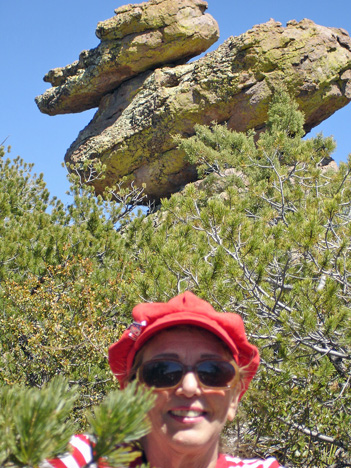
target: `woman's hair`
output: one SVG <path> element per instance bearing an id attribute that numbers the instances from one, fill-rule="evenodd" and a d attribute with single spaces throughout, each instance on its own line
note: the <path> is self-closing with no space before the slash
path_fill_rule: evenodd
<path id="1" fill-rule="evenodd" d="M 210 335 L 215 338 L 222 347 L 229 361 L 233 359 L 232 353 L 226 343 L 225 343 L 218 337 L 213 333 L 203 328 L 197 326 L 191 325 L 179 325 L 162 330 L 160 333 L 167 333 L 167 331 L 175 330 L 180 331 L 186 331 L 192 333 L 196 332 L 201 334 L 205 336 Z M 143 361 L 144 350 L 144 346 L 135 354 L 134 361 L 129 373 L 126 377 L 124 384 L 125 385 L 134 380 L 135 380 L 137 372 Z M 238 367 L 239 371 L 239 382 L 236 388 L 236 392 L 240 393 L 244 388 L 244 380 L 247 374 L 246 367 Z M 144 344 L 150 343 L 154 338 L 156 335 L 151 338 Z"/>

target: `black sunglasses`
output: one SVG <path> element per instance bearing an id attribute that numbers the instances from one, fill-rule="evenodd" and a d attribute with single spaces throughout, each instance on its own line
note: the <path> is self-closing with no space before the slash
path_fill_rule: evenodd
<path id="1" fill-rule="evenodd" d="M 160 359 L 156 359 L 143 363 L 137 371 L 138 380 L 145 384 L 149 387 L 153 387 L 157 389 L 163 389 L 176 387 L 181 381 L 184 375 L 189 372 L 194 372 L 198 381 L 202 386 L 212 388 L 228 388 L 233 386 L 236 379 L 237 372 L 233 364 L 224 360 L 204 360 L 199 362 L 193 366 L 187 366 L 178 361 Z"/>

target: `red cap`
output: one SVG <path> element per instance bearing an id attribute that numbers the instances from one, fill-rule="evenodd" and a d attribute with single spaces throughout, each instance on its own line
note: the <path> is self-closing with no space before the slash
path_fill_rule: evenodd
<path id="1" fill-rule="evenodd" d="M 247 341 L 243 322 L 240 316 L 234 313 L 217 313 L 209 303 L 199 298 L 190 292 L 186 292 L 173 298 L 168 303 L 142 303 L 133 308 L 134 323 L 123 333 L 120 339 L 109 347 L 109 363 L 112 371 L 118 379 L 122 388 L 133 364 L 135 355 L 149 339 L 163 329 L 181 325 L 194 325 L 205 329 L 216 335 L 229 347 L 235 360 L 239 367 L 245 367 L 242 396 L 247 389 L 249 384 L 256 372 L 259 364 L 259 354 L 258 349 Z"/>

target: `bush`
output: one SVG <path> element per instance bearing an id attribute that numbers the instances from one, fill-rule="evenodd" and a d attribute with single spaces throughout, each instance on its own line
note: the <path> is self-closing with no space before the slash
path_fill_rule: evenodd
<path id="1" fill-rule="evenodd" d="M 115 188 L 105 200 L 94 197 L 92 190 L 74 175 L 72 181 L 73 204 L 66 208 L 57 200 L 50 201 L 41 176 L 33 178 L 19 158 L 12 163 L 2 157 L 0 172 L 1 213 L 0 236 L 1 370 L 2 384 L 41 387 L 59 373 L 80 389 L 73 417 L 83 431 L 88 426 L 81 410 L 99 402 L 113 386 L 106 359 L 107 348 L 129 324 L 131 308 L 140 301 L 164 301 L 189 288 L 219 310 L 238 313 L 243 317 L 250 339 L 260 348 L 262 361 L 258 375 L 244 400 L 238 418 L 227 434 L 237 433 L 236 450 L 259 456 L 274 455 L 287 467 L 345 467 L 350 465 L 351 419 L 350 411 L 351 331 L 350 308 L 351 161 L 336 168 L 329 164 L 335 143 L 322 135 L 303 140 L 303 116 L 284 92 L 277 94 L 272 102 L 266 131 L 258 135 L 231 132 L 223 126 L 197 127 L 195 136 L 179 142 L 191 164 L 197 164 L 202 179 L 162 202 L 160 210 L 147 216 L 140 213 L 131 218 L 136 201 L 129 197 L 133 190 Z M 91 180 L 101 168 L 88 172 L 87 180 Z M 114 204 L 116 197 L 122 204 Z"/>

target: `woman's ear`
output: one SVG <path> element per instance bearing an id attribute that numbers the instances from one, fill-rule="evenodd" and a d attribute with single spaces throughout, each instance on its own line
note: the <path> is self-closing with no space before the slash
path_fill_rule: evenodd
<path id="1" fill-rule="evenodd" d="M 237 410 L 239 402 L 239 392 L 236 391 L 234 394 L 227 413 L 227 420 L 229 421 L 233 421 L 235 417 Z"/>

